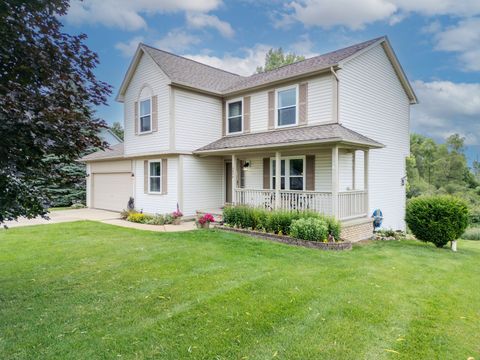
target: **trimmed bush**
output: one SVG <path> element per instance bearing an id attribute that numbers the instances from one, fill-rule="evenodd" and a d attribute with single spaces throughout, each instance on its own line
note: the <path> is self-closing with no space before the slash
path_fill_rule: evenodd
<path id="1" fill-rule="evenodd" d="M 423 196 L 412 199 L 408 202 L 406 210 L 406 221 L 410 229 L 417 239 L 427 242 L 431 242 L 440 248 L 449 242 L 457 239 L 463 234 L 468 224 L 469 213 L 467 204 L 461 199 L 451 196 L 445 195 L 443 196 Z"/>
<path id="2" fill-rule="evenodd" d="M 165 223 L 165 218 L 164 216 L 160 214 L 155 214 L 157 215 L 153 216 L 149 219 L 148 218 L 146 222 L 147 224 L 156 225 L 164 225 Z"/>
<path id="3" fill-rule="evenodd" d="M 290 227 L 290 235 L 295 238 L 303 240 L 314 241 L 326 241 L 328 234 L 328 228 L 327 224 L 324 220 L 316 218 L 301 218 L 293 221 Z"/>

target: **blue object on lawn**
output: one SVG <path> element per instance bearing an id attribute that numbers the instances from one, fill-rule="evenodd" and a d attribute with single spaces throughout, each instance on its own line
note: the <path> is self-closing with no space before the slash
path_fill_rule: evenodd
<path id="1" fill-rule="evenodd" d="M 380 228 L 383 220 L 383 214 L 381 210 L 380 209 L 376 209 L 373 211 L 372 218 L 374 219 L 373 222 L 374 228 L 376 229 Z"/>

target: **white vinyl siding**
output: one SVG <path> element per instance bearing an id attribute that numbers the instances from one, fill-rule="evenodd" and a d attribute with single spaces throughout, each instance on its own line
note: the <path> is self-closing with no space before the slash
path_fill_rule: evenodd
<path id="1" fill-rule="evenodd" d="M 169 80 L 149 56 L 144 54 L 141 58 L 126 91 L 124 104 L 125 150 L 125 154 L 130 155 L 144 153 L 151 153 L 169 150 Z M 135 104 L 139 105 L 139 100 L 144 100 L 145 93 L 151 96 L 157 95 L 158 131 L 140 135 L 135 135 L 135 118 Z M 140 134 L 140 127 L 138 127 L 138 133 Z"/>
<path id="2" fill-rule="evenodd" d="M 347 191 L 352 190 L 353 186 L 353 156 L 352 152 L 345 150 L 341 149 L 339 152 L 339 186 L 338 191 Z"/>
<path id="3" fill-rule="evenodd" d="M 214 141 L 219 139 L 222 135 L 222 104 L 220 99 L 204 95 L 181 90 L 175 89 L 175 135 L 176 149 L 179 151 L 193 151 Z"/>
<path id="4" fill-rule="evenodd" d="M 315 191 L 331 191 L 331 187 L 332 171 L 331 167 L 332 161 L 332 153 L 331 149 L 322 150 L 315 154 Z"/>
<path id="5" fill-rule="evenodd" d="M 338 72 L 340 80 L 340 97 L 339 110 L 340 122 L 346 127 L 385 144 L 385 148 L 370 151 L 369 164 L 369 213 L 378 208 L 382 210 L 384 217 L 384 228 L 405 229 L 404 217 L 405 211 L 405 186 L 401 186 L 401 180 L 405 175 L 405 159 L 409 152 L 409 101 L 393 68 L 381 45 L 379 45 L 347 62 Z"/>
<path id="6" fill-rule="evenodd" d="M 333 81 L 335 81 L 332 75 L 323 75 L 307 81 L 308 82 L 307 119 L 309 125 L 316 125 L 324 123 L 330 123 L 334 121 L 332 113 L 333 105 Z"/>
<path id="7" fill-rule="evenodd" d="M 177 189 L 178 177 L 177 171 L 178 161 L 178 157 L 168 157 L 167 166 L 168 166 L 167 175 L 168 190 L 167 194 L 145 194 L 144 189 L 144 159 L 134 160 L 135 176 L 135 206 L 137 210 L 142 210 L 146 213 L 153 214 L 161 214 L 170 213 L 176 210 L 178 199 L 178 193 Z M 162 173 L 164 173 L 165 169 L 162 169 Z"/>
<path id="8" fill-rule="evenodd" d="M 224 195 L 225 191 L 224 184 L 224 160 L 220 157 L 212 157 L 200 158 L 188 155 L 183 156 L 183 200 L 183 211 L 185 216 L 195 215 L 196 210 L 213 210 L 218 209 L 224 205 Z"/>

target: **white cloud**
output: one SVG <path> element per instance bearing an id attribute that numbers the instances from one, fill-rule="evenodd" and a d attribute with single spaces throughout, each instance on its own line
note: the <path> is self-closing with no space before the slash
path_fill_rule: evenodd
<path id="1" fill-rule="evenodd" d="M 293 21 L 299 21 L 308 26 L 317 26 L 327 28 L 339 25 L 354 29 L 361 29 L 366 25 L 378 21 L 383 21 L 394 24 L 400 21 L 411 13 L 416 13 L 427 16 L 446 15 L 464 17 L 480 14 L 480 1 L 476 0 L 376 0 L 339 0 L 335 1 L 327 0 L 293 0 L 287 7 L 287 11 L 281 15 L 277 21 L 276 26 L 288 25 Z"/>
<path id="2" fill-rule="evenodd" d="M 459 21 L 456 25 L 448 28 L 438 33 L 435 37 L 436 44 L 434 49 L 443 51 L 458 52 L 459 54 L 459 58 L 465 70 L 472 71 L 480 71 L 480 16 Z"/>
<path id="3" fill-rule="evenodd" d="M 144 41 L 144 38 L 141 36 L 137 36 L 126 42 L 118 42 L 115 46 L 116 49 L 120 50 L 125 57 L 132 57 L 135 52 L 137 48 L 139 43 Z"/>
<path id="4" fill-rule="evenodd" d="M 68 23 L 77 25 L 85 23 L 96 24 L 102 24 L 111 27 L 116 27 L 128 30 L 136 30 L 148 27 L 145 21 L 141 14 L 175 12 L 180 11 L 207 12 L 216 9 L 222 2 L 222 0 L 137 0 L 133 1 L 129 0 L 75 0 L 71 2 L 69 11 L 65 18 Z"/>
<path id="5" fill-rule="evenodd" d="M 227 38 L 233 37 L 235 33 L 233 29 L 229 23 L 221 20 L 217 16 L 200 13 L 187 13 L 186 17 L 187 23 L 190 27 L 198 29 L 209 27 L 216 29 L 221 35 Z"/>
<path id="6" fill-rule="evenodd" d="M 174 29 L 166 34 L 163 38 L 154 42 L 153 45 L 163 50 L 174 52 L 182 52 L 186 50 L 192 46 L 199 43 L 200 39 L 196 36 L 190 34 L 180 29 Z"/>
<path id="7" fill-rule="evenodd" d="M 258 44 L 251 48 L 246 48 L 242 49 L 244 56 L 234 56 L 230 54 L 227 54 L 221 57 L 214 56 L 207 54 L 185 55 L 188 58 L 228 71 L 242 75 L 248 76 L 254 73 L 257 66 L 263 65 L 265 60 L 265 55 L 272 46 L 262 44 Z"/>
<path id="8" fill-rule="evenodd" d="M 315 44 L 310 38 L 308 33 L 307 33 L 300 36 L 298 41 L 292 44 L 288 49 L 289 52 L 293 52 L 298 55 L 302 55 L 306 57 L 307 58 L 312 57 L 318 55 L 318 53 L 314 52 L 313 48 L 314 48 Z"/>
<path id="9" fill-rule="evenodd" d="M 468 145 L 480 145 L 480 83 L 455 83 L 448 81 L 434 81 L 430 82 L 415 81 L 413 85 L 421 103 L 412 107 L 411 123 L 413 130 L 421 133 L 428 134 L 439 139 L 444 138 L 454 133 L 458 133 L 466 137 L 466 141 Z"/>

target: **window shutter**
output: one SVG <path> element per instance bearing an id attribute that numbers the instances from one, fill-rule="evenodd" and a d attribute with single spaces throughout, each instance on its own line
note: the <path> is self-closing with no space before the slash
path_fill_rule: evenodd
<path id="1" fill-rule="evenodd" d="M 153 95 L 151 101 L 151 107 L 152 105 L 151 111 L 152 127 L 152 131 L 154 132 L 158 131 L 158 99 L 157 95 Z"/>
<path id="2" fill-rule="evenodd" d="M 299 85 L 299 125 L 302 125 L 307 124 L 307 105 L 308 89 L 308 85 L 307 83 L 303 83 Z"/>
<path id="3" fill-rule="evenodd" d="M 275 123 L 274 125 L 275 119 L 275 91 L 269 91 L 268 94 L 268 129 L 271 130 L 275 128 Z"/>
<path id="4" fill-rule="evenodd" d="M 138 133 L 138 127 L 139 123 L 138 114 L 138 101 L 134 102 L 134 132 L 136 136 Z"/>
<path id="5" fill-rule="evenodd" d="M 226 134 L 226 103 L 223 99 L 222 101 L 222 136 L 225 136 Z"/>
<path id="6" fill-rule="evenodd" d="M 270 189 L 270 158 L 263 158 L 263 189 Z"/>
<path id="7" fill-rule="evenodd" d="M 148 192 L 148 180 L 149 172 L 148 165 L 149 167 L 148 160 L 144 160 L 144 193 L 147 194 Z"/>
<path id="8" fill-rule="evenodd" d="M 315 190 L 315 156 L 313 155 L 307 155 L 306 158 L 306 182 L 305 189 L 307 190 L 311 190 L 311 191 Z"/>
<path id="9" fill-rule="evenodd" d="M 246 133 L 249 133 L 250 131 L 250 111 L 251 97 L 249 96 L 245 96 L 243 99 L 243 108 L 244 112 L 243 117 L 243 123 L 244 129 L 242 130 Z"/>
<path id="10" fill-rule="evenodd" d="M 161 168 L 162 190 L 162 194 L 167 194 L 168 192 L 168 164 L 167 159 L 162 159 Z"/>

